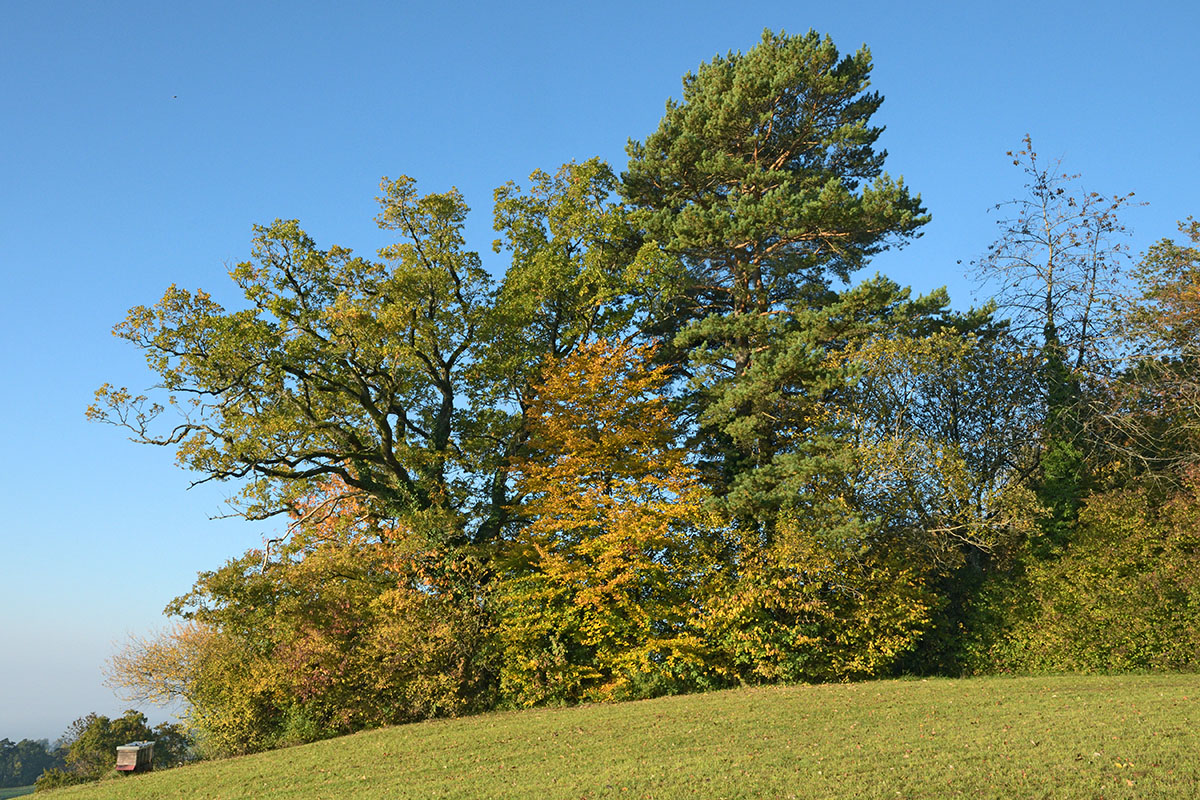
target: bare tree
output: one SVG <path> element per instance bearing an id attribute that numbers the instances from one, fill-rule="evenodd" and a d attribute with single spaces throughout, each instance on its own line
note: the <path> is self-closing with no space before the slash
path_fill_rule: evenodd
<path id="1" fill-rule="evenodd" d="M 1008 152 L 1014 166 L 1021 167 L 1027 177 L 1026 196 L 996 205 L 994 209 L 1009 214 L 997 221 L 1002 233 L 983 257 L 971 263 L 972 272 L 981 287 L 991 290 L 1001 313 L 1011 318 L 1014 330 L 1029 342 L 1055 354 L 1064 366 L 1077 373 L 1095 366 L 1110 331 L 1106 309 L 1115 297 L 1122 266 L 1129 260 L 1126 230 L 1118 218 L 1121 211 L 1132 204 L 1133 193 L 1108 197 L 1081 188 L 1078 175 L 1062 172 L 1060 159 L 1047 163 L 1039 158 L 1028 135 L 1024 136 L 1022 149 Z"/>
<path id="2" fill-rule="evenodd" d="M 1028 350 L 1041 396 L 1041 421 L 1034 451 L 1036 468 L 1031 474 L 1032 486 L 1045 513 L 1042 522 L 1046 555 L 1056 551 L 1071 535 L 1082 501 L 1095 481 L 1094 461 L 1088 457 L 1103 445 L 1094 422 L 1102 421 L 1094 409 L 1111 405 L 1106 385 L 1115 364 L 1111 334 L 1116 318 L 1110 313 L 1120 282 L 1121 268 L 1128 259 L 1125 229 L 1118 214 L 1132 202 L 1133 193 L 1109 197 L 1081 188 L 1077 176 L 1062 171 L 1061 161 L 1043 162 L 1026 134 L 1022 149 L 1008 153 L 1014 165 L 1022 168 L 1026 177 L 1026 196 L 995 206 L 1008 215 L 999 220 L 1001 234 L 984 257 L 971 264 L 978 283 L 991 289 L 1000 314 L 1011 319 L 1013 330 Z"/>

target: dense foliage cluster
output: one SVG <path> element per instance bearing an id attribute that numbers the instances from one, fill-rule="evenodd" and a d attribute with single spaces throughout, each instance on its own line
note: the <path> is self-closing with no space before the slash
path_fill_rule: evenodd
<path id="1" fill-rule="evenodd" d="M 231 271 L 245 302 L 227 310 L 206 293 L 171 287 L 156 305 L 135 308 L 115 332 L 143 350 L 171 409 L 121 388 L 102 386 L 89 415 L 130 429 L 138 440 L 171 447 L 200 480 L 237 480 L 247 518 L 287 517 L 284 536 L 209 573 L 167 609 L 180 625 L 158 638 L 132 641 L 113 661 L 114 682 L 146 698 L 186 700 L 189 724 L 208 753 L 245 752 L 390 723 L 492 708 L 632 698 L 748 683 L 843 680 L 900 673 L 1193 668 L 1200 636 L 1200 586 L 1196 584 L 1197 350 L 1200 339 L 1200 223 L 1184 226 L 1190 247 L 1165 240 L 1127 271 L 1118 214 L 1129 199 L 1083 192 L 1027 147 L 1011 155 L 1029 181 L 978 270 L 997 298 L 982 309 L 954 312 L 944 291 L 917 298 L 884 276 L 851 283 L 873 255 L 914 238 L 928 219 L 919 198 L 885 172 L 867 50 L 841 56 L 828 38 L 767 33 L 756 47 L 702 64 L 620 174 L 593 159 L 496 190 L 496 250 L 512 257 L 503 276 L 490 276 L 462 237 L 467 208 L 458 191 L 420 196 L 412 179 L 383 180 L 379 224 L 398 237 L 374 259 L 318 245 L 292 220 L 257 228 L 252 258 Z"/>
<path id="2" fill-rule="evenodd" d="M 62 767 L 63 763 L 62 754 L 47 741 L 26 739 L 14 743 L 9 739 L 0 739 L 0 787 L 17 787 L 32 786 L 45 770 Z"/>
<path id="3" fill-rule="evenodd" d="M 157 768 L 168 768 L 182 764 L 193 756 L 190 738 L 178 724 L 164 723 L 151 727 L 145 715 L 135 710 L 128 710 L 120 717 L 112 719 L 106 716 L 90 713 L 74 721 L 52 750 L 46 745 L 41 767 L 30 777 L 28 766 L 23 776 L 31 778 L 25 784 L 35 784 L 38 792 L 66 786 L 96 781 L 107 776 L 122 776 L 115 769 L 116 750 L 118 746 L 137 741 L 155 741 L 153 765 Z"/>

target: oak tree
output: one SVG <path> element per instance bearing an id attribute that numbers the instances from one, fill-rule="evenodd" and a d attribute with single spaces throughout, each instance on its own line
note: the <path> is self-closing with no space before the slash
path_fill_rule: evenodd
<path id="1" fill-rule="evenodd" d="M 311 487 L 333 477 L 395 516 L 438 508 L 452 511 L 461 505 L 461 445 L 455 423 L 456 401 L 488 297 L 490 281 L 474 252 L 466 251 L 461 233 L 467 209 L 458 191 L 419 196 L 411 179 L 384 180 L 379 225 L 398 232 L 402 240 L 380 251 L 380 260 L 365 259 L 340 246 L 322 251 L 294 220 L 257 228 L 252 260 L 240 263 L 229 273 L 244 295 L 244 308 L 228 311 L 204 291 L 191 292 L 172 286 L 156 305 L 135 307 L 114 332 L 143 351 L 179 421 L 163 430 L 156 427 L 165 406 L 120 387 L 102 386 L 88 416 L 128 428 L 136 441 L 175 447 L 179 463 L 203 476 L 198 480 L 245 480 L 241 509 L 250 517 L 262 518 L 288 511 Z"/>

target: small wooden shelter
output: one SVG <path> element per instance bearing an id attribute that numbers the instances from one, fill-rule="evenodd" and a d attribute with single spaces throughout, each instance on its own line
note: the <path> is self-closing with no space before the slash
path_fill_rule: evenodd
<path id="1" fill-rule="evenodd" d="M 154 741 L 137 741 L 118 746 L 117 751 L 116 770 L 126 772 L 143 772 L 153 770 L 153 755 Z"/>

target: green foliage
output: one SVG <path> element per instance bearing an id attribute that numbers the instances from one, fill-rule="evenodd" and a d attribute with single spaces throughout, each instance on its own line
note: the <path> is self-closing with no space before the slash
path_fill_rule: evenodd
<path id="1" fill-rule="evenodd" d="M 1079 511 L 1092 482 L 1089 472 L 1089 464 L 1080 448 L 1072 442 L 1073 436 L 1051 436 L 1046 439 L 1041 456 L 1041 473 L 1037 482 L 1037 496 L 1045 511 L 1041 524 L 1044 537 L 1036 543 L 1038 553 L 1045 557 L 1058 553 L 1066 545 L 1077 525 Z"/>
<path id="2" fill-rule="evenodd" d="M 1059 560 L 1030 560 L 1021 576 L 991 585 L 980 600 L 980 623 L 992 622 L 995 628 L 980 624 L 971 643 L 975 671 L 1048 672 L 1110 672 L 1134 670 L 1196 670 L 1200 665 L 1200 505 L 1193 487 L 1164 501 L 1145 489 L 1125 489 L 1092 496 L 1082 508 L 1072 542 Z"/>
<path id="3" fill-rule="evenodd" d="M 95 780 L 113 768 L 115 763 L 115 747 L 130 742 L 150 739 L 151 734 L 146 717 L 139 712 L 128 710 L 122 717 L 112 720 L 103 715 L 90 714 L 75 721 L 63 736 L 63 745 L 66 749 L 65 760 L 68 769 L 75 773 Z"/>
<path id="4" fill-rule="evenodd" d="M 0 787 L 31 786 L 44 771 L 62 766 L 61 754 L 52 749 L 48 741 L 24 739 L 15 743 L 6 738 L 0 741 Z"/>
<path id="5" fill-rule="evenodd" d="M 873 148 L 882 129 L 868 124 L 883 98 L 867 91 L 872 63 L 866 47 L 851 56 L 841 56 L 829 38 L 811 32 L 801 37 L 766 31 L 759 44 L 747 52 L 718 56 L 683 78 L 683 100 L 669 102 L 660 127 L 643 142 L 631 142 L 622 191 L 642 213 L 640 219 L 653 239 L 690 262 L 698 317 L 725 309 L 737 314 L 793 303 L 809 282 L 822 280 L 827 272 L 844 279 L 892 241 L 912 236 L 926 220 L 917 198 L 881 171 L 884 155 Z"/>
<path id="6" fill-rule="evenodd" d="M 914 236 L 927 219 L 918 199 L 882 172 L 883 154 L 873 148 L 881 130 L 868 124 L 883 98 L 869 92 L 870 57 L 866 49 L 842 58 L 828 38 L 767 33 L 751 51 L 718 57 L 684 78 L 683 101 L 671 101 L 657 131 L 641 143 L 632 142 L 622 188 L 650 239 L 681 260 L 687 272 L 667 317 L 654 320 L 655 329 L 665 332 L 693 379 L 690 401 L 699 429 L 697 440 L 711 464 L 705 479 L 718 496 L 730 493 L 734 516 L 769 524 L 769 516 L 794 490 L 794 482 L 808 482 L 820 461 L 836 466 L 840 456 L 816 424 L 814 410 L 824 394 L 844 384 L 844 375 L 828 368 L 824 354 L 838 322 L 854 318 L 857 303 L 873 301 L 872 287 L 840 298 L 825 289 L 831 276 L 848 279 L 871 255 Z"/>
<path id="7" fill-rule="evenodd" d="M 39 792 L 70 785 L 100 780 L 115 769 L 117 747 L 133 741 L 155 741 L 154 768 L 168 768 L 183 763 L 191 758 L 191 742 L 178 725 L 165 722 L 151 729 L 145 714 L 129 709 L 121 717 L 114 719 L 92 713 L 73 722 L 62 737 L 61 745 L 64 767 L 47 769 L 37 780 L 36 787 Z"/>
<path id="8" fill-rule="evenodd" d="M 853 434 L 858 464 L 853 505 L 879 521 L 884 536 L 915 549 L 914 556 L 942 571 L 952 570 L 982 555 L 1002 552 L 1030 531 L 1030 499 L 1022 490 L 1021 472 L 1031 470 L 1037 454 L 1030 444 L 1038 425 L 1035 409 L 1037 387 L 1022 349 L 991 316 L 990 310 L 957 314 L 926 304 L 919 314 L 901 313 L 890 327 L 850 345 L 837 356 L 857 368 L 856 382 L 838 411 Z"/>
<path id="9" fill-rule="evenodd" d="M 524 397 L 531 382 L 536 382 L 544 358 L 561 359 L 594 336 L 610 336 L 623 330 L 631 317 L 625 292 L 625 273 L 636 252 L 637 236 L 624 209 L 611 198 L 618 184 L 610 168 L 597 159 L 563 165 L 554 176 L 539 170 L 530 175 L 531 186 L 526 193 L 512 181 L 495 191 L 494 229 L 502 236 L 494 242 L 495 251 L 509 251 L 512 260 L 497 294 L 489 340 L 488 367 L 502 373 L 515 397 Z"/>
<path id="10" fill-rule="evenodd" d="M 624 334 L 639 310 L 630 292 L 630 273 L 638 271 L 637 235 L 624 208 L 612 198 L 617 182 L 610 168 L 596 158 L 585 162 L 564 164 L 553 176 L 539 169 L 531 175 L 528 191 L 510 182 L 495 191 L 494 228 L 500 235 L 492 247 L 511 254 L 511 263 L 495 293 L 481 336 L 478 358 L 469 373 L 471 412 L 461 423 L 468 432 L 464 445 L 473 448 L 476 463 L 484 476 L 477 492 L 488 500 L 475 539 L 480 542 L 496 541 L 510 521 L 511 464 L 525 454 L 530 439 L 525 414 L 544 366 L 553 364 L 595 338 Z"/>
<path id="11" fill-rule="evenodd" d="M 134 308 L 114 332 L 143 351 L 165 400 L 103 385 L 88 416 L 130 429 L 138 441 L 171 447 L 198 479 L 238 482 L 240 512 L 253 519 L 290 515 L 282 536 L 208 573 L 166 609 L 180 624 L 155 639 L 134 639 L 112 662 L 113 683 L 142 698 L 186 701 L 188 726 L 206 755 L 240 754 L 393 724 L 491 709 L 635 698 L 742 684 L 847 680 L 910 672 L 1194 669 L 1192 472 L 1199 450 L 1200 222 L 1182 226 L 1191 246 L 1164 240 L 1143 258 L 1132 295 L 1114 303 L 1124 198 L 1082 193 L 1027 146 L 1011 156 L 1029 180 L 978 271 L 997 286 L 997 300 L 976 311 L 952 312 L 944 289 L 919 298 L 882 276 L 834 289 L 886 248 L 907 244 L 928 220 L 919 198 L 885 172 L 867 48 L 842 56 L 827 37 L 766 32 L 755 47 L 701 64 L 646 140 L 632 143 L 621 179 L 597 158 L 531 174 L 525 189 L 511 182 L 495 190 L 495 250 L 511 262 L 495 283 L 462 236 L 468 210 L 458 190 L 420 195 L 412 178 L 383 179 L 378 224 L 397 238 L 370 260 L 339 246 L 322 249 L 292 220 L 256 228 L 251 258 L 230 271 L 242 298 L 228 310 L 206 293 L 170 288 L 156 305 Z M 111 720 L 82 720 L 67 772 L 47 772 L 46 785 L 95 774 Z M 160 429 L 167 405 L 178 420 Z"/>
<path id="12" fill-rule="evenodd" d="M 405 239 L 380 251 L 381 262 L 365 260 L 338 246 L 321 251 L 294 220 L 256 228 L 252 260 L 239 264 L 230 274 L 243 293 L 247 309 L 228 312 L 203 291 L 192 293 L 172 286 L 156 306 L 135 308 L 114 332 L 142 349 L 182 420 L 166 433 L 153 432 L 164 407 L 107 384 L 99 390 L 90 417 L 130 428 L 137 440 L 176 447 L 179 463 L 209 480 L 246 479 L 243 506 L 249 516 L 264 517 L 293 507 L 297 499 L 334 476 L 393 514 L 453 504 L 458 492 L 451 467 L 456 456 L 452 416 L 467 352 L 474 342 L 490 283 L 475 254 L 464 250 L 461 231 L 467 208 L 457 191 L 418 197 L 411 178 L 384 181 L 379 225 L 400 232 Z"/>
<path id="13" fill-rule="evenodd" d="M 36 780 L 35 788 L 38 793 L 68 786 L 72 786 L 94 782 L 95 779 L 64 769 L 55 767 L 48 769 Z"/>
<path id="14" fill-rule="evenodd" d="M 1033 531 L 1043 512 L 1026 479 L 1036 469 L 1038 453 L 1034 443 L 1040 420 L 1037 411 L 1038 385 L 1027 354 L 988 308 L 963 314 L 946 311 L 943 293 L 898 308 L 888 325 L 850 343 L 835 356 L 857 370 L 852 385 L 833 404 L 855 458 L 846 501 L 877 526 L 870 540 L 875 551 L 903 561 L 924 580 L 929 614 L 920 643 L 897 663 L 898 669 L 925 674 L 958 673 L 962 617 L 986 570 L 1002 569 Z"/>
<path id="15" fill-rule="evenodd" d="M 1196 668 L 1195 509 L 1196 410 L 1190 365 L 1195 355 L 1197 250 L 1166 239 L 1150 249 L 1134 271 L 1133 290 L 1118 305 L 1126 370 L 1107 382 L 1083 418 L 1072 404 L 1060 403 L 1047 415 L 1040 473 L 1035 485 L 1047 510 L 1043 524 L 1048 536 L 1033 539 L 1009 570 L 990 576 L 974 601 L 964 640 L 971 670 L 1090 671 Z M 1084 419 L 1105 439 L 1089 452 L 1077 445 L 1079 422 Z M 1180 226 L 1194 241 L 1200 240 L 1196 224 Z M 1085 492 L 1096 483 L 1112 487 L 1085 497 Z"/>

